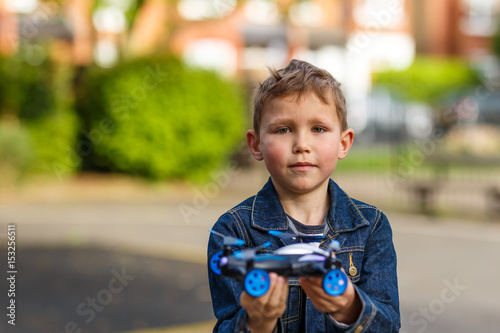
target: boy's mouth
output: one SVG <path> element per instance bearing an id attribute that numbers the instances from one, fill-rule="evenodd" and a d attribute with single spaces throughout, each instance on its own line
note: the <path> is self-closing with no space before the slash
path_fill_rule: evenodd
<path id="1" fill-rule="evenodd" d="M 311 163 L 307 162 L 298 162 L 296 163 L 291 165 L 290 168 L 297 171 L 305 171 L 309 170 L 314 167 L 315 167 L 315 165 Z"/>

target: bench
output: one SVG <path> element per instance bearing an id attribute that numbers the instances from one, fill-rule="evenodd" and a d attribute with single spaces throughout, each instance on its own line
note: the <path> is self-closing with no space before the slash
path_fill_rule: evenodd
<path id="1" fill-rule="evenodd" d="M 418 207 L 419 212 L 428 215 L 434 215 L 436 212 L 435 201 L 439 192 L 445 189 L 449 191 L 461 191 L 465 192 L 473 190 L 473 192 L 482 192 L 487 206 L 487 214 L 491 215 L 496 218 L 500 217 L 500 157 L 481 158 L 465 156 L 454 156 L 432 155 L 427 157 L 425 161 L 421 167 L 427 169 L 427 175 L 423 176 L 420 174 L 411 175 L 405 182 L 405 187 Z M 471 172 L 471 168 L 475 172 L 481 172 L 481 169 L 486 170 L 491 173 L 493 169 L 496 170 L 491 177 L 487 177 L 481 181 L 472 181 L 452 175 L 452 172 Z"/>

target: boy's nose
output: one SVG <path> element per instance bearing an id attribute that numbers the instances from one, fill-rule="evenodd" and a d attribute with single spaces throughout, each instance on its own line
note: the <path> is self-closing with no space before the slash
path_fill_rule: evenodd
<path id="1" fill-rule="evenodd" d="M 294 144 L 294 145 L 293 149 L 294 153 L 301 153 L 308 152 L 311 150 L 310 149 L 306 135 L 302 134 L 297 134 Z"/>

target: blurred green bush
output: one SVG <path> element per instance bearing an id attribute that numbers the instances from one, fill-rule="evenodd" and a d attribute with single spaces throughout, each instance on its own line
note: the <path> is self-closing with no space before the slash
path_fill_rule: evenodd
<path id="1" fill-rule="evenodd" d="M 32 160 L 32 150 L 30 137 L 26 129 L 17 124 L 2 122 L 0 122 L 0 185 L 5 185 L 15 181 L 26 172 L 26 169 Z"/>
<path id="2" fill-rule="evenodd" d="M 0 148 L 0 160 L 7 169 L 7 164 L 19 171 L 34 174 L 42 174 L 62 177 L 73 173 L 80 168 L 81 161 L 71 157 L 74 150 L 79 129 L 79 121 L 73 108 L 72 79 L 72 70 L 70 66 L 56 63 L 46 59 L 39 65 L 31 65 L 22 58 L 22 48 L 19 54 L 13 57 L 0 59 L 0 121 L 4 134 L 3 146 L 11 143 L 10 138 L 17 137 L 18 141 L 13 146 Z"/>
<path id="3" fill-rule="evenodd" d="M 387 71 L 374 74 L 374 85 L 384 87 L 390 91 L 395 97 L 405 101 L 414 101 L 421 102 L 431 105 L 438 104 L 451 95 L 456 95 L 479 83 L 479 75 L 463 60 L 450 58 L 430 57 L 418 56 L 411 66 L 405 70 L 401 71 Z"/>
<path id="4" fill-rule="evenodd" d="M 500 58 L 500 22 L 499 22 L 494 36 L 492 40 L 492 46 L 494 53 L 499 60 Z"/>
<path id="5" fill-rule="evenodd" d="M 231 152 L 244 137 L 244 127 L 246 123 L 245 109 L 246 105 L 240 86 L 232 82 L 227 82 L 211 72 L 187 68 L 180 60 L 172 57 L 139 59 L 123 63 L 111 69 L 91 68 L 84 75 L 78 91 L 78 110 L 84 122 L 84 130 L 80 140 L 86 168 L 126 173 L 152 179 L 206 179 L 211 171 L 227 161 Z"/>

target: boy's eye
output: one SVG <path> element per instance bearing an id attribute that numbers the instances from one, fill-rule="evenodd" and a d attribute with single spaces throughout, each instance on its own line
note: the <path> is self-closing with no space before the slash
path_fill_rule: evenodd
<path id="1" fill-rule="evenodd" d="M 279 134 L 285 134 L 290 132 L 290 129 L 288 128 L 280 128 L 275 131 L 275 132 Z"/>
<path id="2" fill-rule="evenodd" d="M 321 133 L 325 131 L 325 129 L 321 127 L 314 127 L 312 130 L 312 132 L 317 133 Z"/>

